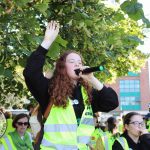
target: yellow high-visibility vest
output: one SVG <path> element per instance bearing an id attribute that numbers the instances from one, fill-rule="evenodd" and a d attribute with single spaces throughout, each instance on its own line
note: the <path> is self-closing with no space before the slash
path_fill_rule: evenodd
<path id="1" fill-rule="evenodd" d="M 0 139 L 1 143 L 4 147 L 5 150 L 17 150 L 14 144 L 10 135 L 5 135 L 4 137 Z"/>
<path id="2" fill-rule="evenodd" d="M 123 132 L 123 127 L 124 129 L 123 124 L 123 122 L 121 121 L 118 126 L 118 130 L 121 135 Z"/>
<path id="3" fill-rule="evenodd" d="M 99 137 L 102 135 L 103 131 L 101 129 L 97 128 L 96 128 L 92 134 L 91 137 L 90 141 L 92 149 L 93 148 L 97 147 L 96 146 L 96 143 Z"/>
<path id="4" fill-rule="evenodd" d="M 121 145 L 124 149 L 125 150 L 130 150 L 129 146 L 128 145 L 127 141 L 124 137 L 120 137 L 116 139 Z"/>
<path id="5" fill-rule="evenodd" d="M 85 106 L 85 108 L 82 115 L 79 126 L 77 125 L 77 121 L 72 103 L 70 99 L 69 98 L 69 103 L 68 105 L 65 109 L 61 107 L 57 107 L 53 105 L 50 114 L 47 119 L 44 125 L 44 134 L 40 147 L 43 150 L 88 150 L 89 144 L 90 146 L 90 138 L 95 128 L 94 125 L 93 111 L 92 110 L 91 105 L 87 105 L 85 102 L 86 101 L 88 97 L 86 92 L 84 88 L 82 86 L 81 88 L 82 95 L 84 102 Z"/>
<path id="6" fill-rule="evenodd" d="M 112 146 L 115 140 L 115 139 L 112 134 L 113 133 L 111 133 L 107 131 L 105 132 L 103 132 L 98 139 L 96 143 L 96 145 L 95 150 L 112 150 Z"/>
<path id="7" fill-rule="evenodd" d="M 6 136 L 9 132 L 13 132 L 15 129 L 12 125 L 13 120 L 12 119 L 12 118 L 8 118 L 10 119 L 7 119 L 7 128 L 5 134 Z"/>
<path id="8" fill-rule="evenodd" d="M 112 133 L 108 131 L 104 132 L 102 136 L 101 136 L 104 148 L 106 149 L 104 150 L 112 150 L 112 146 L 115 140 L 114 139 L 112 136 Z"/>

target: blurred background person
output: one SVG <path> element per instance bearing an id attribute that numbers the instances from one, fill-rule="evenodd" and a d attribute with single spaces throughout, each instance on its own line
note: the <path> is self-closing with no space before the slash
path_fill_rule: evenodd
<path id="1" fill-rule="evenodd" d="M 133 150 L 150 150 L 150 135 L 147 130 L 145 126 L 145 123 L 142 116 L 138 113 L 134 112 L 129 112 L 131 113 L 126 114 L 123 121 L 124 123 L 124 128 L 125 130 L 123 134 L 114 142 L 112 149 L 115 150 L 129 150 L 129 148 Z"/>
<path id="2" fill-rule="evenodd" d="M 117 137 L 119 137 L 118 126 L 118 122 L 115 117 L 109 117 L 106 122 L 106 127 L 105 132 L 102 133 L 104 134 L 101 134 L 96 143 L 96 148 L 94 149 L 99 150 L 111 150 L 112 148 L 112 146 Z"/>
<path id="3" fill-rule="evenodd" d="M 101 134 L 103 134 L 104 131 L 100 128 L 100 120 L 99 122 L 100 114 L 99 116 L 100 112 L 99 114 L 98 112 L 94 114 L 94 117 L 95 129 L 91 136 L 90 141 L 90 147 L 91 149 L 95 149 L 96 143 Z"/>
<path id="4" fill-rule="evenodd" d="M 119 117 L 121 116 L 117 117 L 118 125 L 118 131 L 121 135 L 124 131 L 123 122 L 123 117 Z"/>
<path id="5" fill-rule="evenodd" d="M 146 127 L 148 130 L 149 133 L 150 131 L 150 113 L 148 113 L 148 114 L 144 116 Z"/>
<path id="6" fill-rule="evenodd" d="M 14 119 L 12 124 L 15 129 L 15 130 L 16 131 L 10 132 L 2 138 L 0 140 L 0 150 L 33 150 L 31 134 L 30 133 L 26 131 L 29 125 L 29 116 L 26 114 L 21 113 L 21 114 L 16 115 L 16 117 Z"/>
<path id="7" fill-rule="evenodd" d="M 40 131 L 43 123 L 42 122 L 42 116 L 40 108 L 40 106 L 39 105 L 35 106 L 35 108 L 33 110 L 29 120 L 31 131 L 33 140 L 34 138 L 34 141 L 37 135 Z"/>

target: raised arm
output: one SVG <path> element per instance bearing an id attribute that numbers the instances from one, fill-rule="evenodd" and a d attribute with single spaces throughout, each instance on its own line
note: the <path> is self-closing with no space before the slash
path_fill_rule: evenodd
<path id="1" fill-rule="evenodd" d="M 47 48 L 48 49 L 56 38 L 58 34 L 59 30 L 59 23 L 58 23 L 55 21 L 51 21 L 47 26 L 44 38 L 42 43 L 37 49 L 37 50 L 32 53 L 27 62 L 27 64 L 24 70 L 23 74 L 25 78 L 25 82 L 26 82 L 28 88 L 37 101 L 39 102 L 44 112 L 44 110 L 47 105 L 49 99 L 48 88 L 48 83 L 49 85 L 48 79 L 44 77 L 43 72 L 43 68 L 45 61 L 45 57 L 47 52 L 48 52 Z"/>

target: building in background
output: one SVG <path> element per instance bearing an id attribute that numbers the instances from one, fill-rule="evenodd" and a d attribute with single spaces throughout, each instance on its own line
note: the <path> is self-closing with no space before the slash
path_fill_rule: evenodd
<path id="1" fill-rule="evenodd" d="M 134 73 L 130 72 L 129 71 L 128 76 L 122 77 L 118 79 L 117 79 L 115 83 L 110 85 L 113 89 L 117 92 L 119 100 L 119 107 L 113 112 L 121 112 L 126 113 L 130 111 L 137 111 L 143 114 L 149 113 L 148 112 L 148 106 L 150 103 L 150 96 L 149 73 L 149 65 L 147 61 L 145 65 L 142 69 L 141 67 L 141 73 Z"/>

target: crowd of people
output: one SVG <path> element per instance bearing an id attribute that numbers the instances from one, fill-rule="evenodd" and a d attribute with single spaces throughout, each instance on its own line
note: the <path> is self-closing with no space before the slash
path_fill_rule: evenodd
<path id="1" fill-rule="evenodd" d="M 27 64 L 23 73 L 27 87 L 38 103 L 38 107 L 28 107 L 29 115 L 25 114 L 19 114 L 15 116 L 12 122 L 8 121 L 12 127 L 12 131 L 7 131 L 5 135 L 0 140 L 0 150 L 26 150 L 24 149 L 33 150 L 31 149 L 40 150 L 95 150 L 130 150 L 128 149 L 137 150 L 150 150 L 150 135 L 147 130 L 143 118 L 140 114 L 133 112 L 126 114 L 123 118 L 122 128 L 119 124 L 118 120 L 113 116 L 108 119 L 102 127 L 101 120 L 98 120 L 98 112 L 108 112 L 113 110 L 118 107 L 119 103 L 117 94 L 111 87 L 107 87 L 96 78 L 93 73 L 89 73 L 83 74 L 82 71 L 89 66 L 85 66 L 82 56 L 76 51 L 69 50 L 60 56 L 57 61 L 51 78 L 44 76 L 43 68 L 48 50 L 58 35 L 59 31 L 59 23 L 55 21 L 51 21 L 47 26 L 44 38 L 42 42 L 38 47 L 36 51 L 33 52 L 27 61 Z M 75 69 L 79 69 L 79 73 L 76 73 Z M 7 113 L 8 118 L 11 117 Z"/>
<path id="2" fill-rule="evenodd" d="M 112 116 L 106 119 L 106 121 L 100 120 L 101 116 L 99 116 L 97 112 L 94 115 L 94 122 L 95 128 L 90 137 L 90 139 L 88 143 L 88 149 L 91 150 L 145 150 L 149 150 L 150 148 L 150 142 L 149 123 L 150 117 L 148 121 L 140 114 L 136 112 L 131 112 L 123 116 L 122 120 Z M 28 112 L 28 114 L 21 113 L 12 117 L 11 113 L 9 112 L 5 112 L 6 117 L 8 126 L 6 131 L 4 135 L 0 138 L 0 150 L 26 150 L 24 149 L 32 150 L 36 148 L 34 148 L 35 138 L 34 133 L 35 131 L 31 129 L 30 122 L 31 112 Z M 54 149 L 60 149 L 58 148 L 52 148 Z M 36 127 L 36 124 L 33 125 Z"/>

